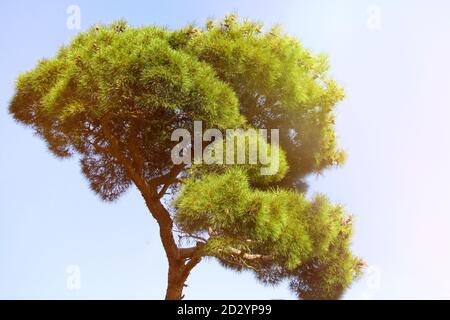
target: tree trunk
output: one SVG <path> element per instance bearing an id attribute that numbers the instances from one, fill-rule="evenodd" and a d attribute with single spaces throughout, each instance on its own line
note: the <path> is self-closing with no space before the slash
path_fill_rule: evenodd
<path id="1" fill-rule="evenodd" d="M 182 263 L 175 263 L 169 264 L 168 278 L 168 282 L 167 287 L 165 299 L 168 300 L 180 300 L 183 298 L 183 294 L 182 294 L 187 276 L 185 276 L 184 268 L 184 264 Z"/>
<path id="2" fill-rule="evenodd" d="M 136 162 L 131 161 L 122 155 L 123 148 L 112 133 L 105 117 L 102 121 L 102 129 L 105 135 L 109 140 L 112 147 L 113 153 L 119 163 L 123 165 L 124 169 L 141 193 L 150 212 L 157 222 L 159 226 L 160 236 L 168 261 L 169 266 L 168 277 L 168 282 L 165 299 L 168 300 L 179 300 L 183 298 L 183 292 L 184 284 L 191 270 L 201 260 L 201 256 L 186 256 L 180 257 L 180 251 L 173 237 L 173 219 L 160 200 L 164 195 L 167 190 L 185 166 L 183 165 L 174 166 L 171 170 L 169 174 L 159 177 L 160 181 L 153 180 L 147 181 L 143 173 L 143 164 L 138 152 L 131 150 L 136 159 Z M 158 193 L 158 187 L 162 185 L 161 189 Z"/>

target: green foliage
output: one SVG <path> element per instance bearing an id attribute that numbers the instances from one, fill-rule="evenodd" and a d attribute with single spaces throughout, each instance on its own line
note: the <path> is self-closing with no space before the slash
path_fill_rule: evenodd
<path id="1" fill-rule="evenodd" d="M 33 127 L 38 134 L 44 138 L 52 152 L 59 157 L 67 157 L 75 152 L 80 153 L 83 172 L 91 183 L 91 187 L 105 200 L 114 200 L 129 187 L 130 180 L 121 164 L 111 154 L 111 146 L 103 133 L 107 123 L 121 145 L 120 155 L 127 158 L 137 158 L 132 154 L 139 154 L 146 179 L 158 176 L 170 168 L 171 133 L 178 128 L 192 128 L 192 120 L 202 120 L 207 127 L 232 128 L 243 123 L 243 117 L 239 114 L 236 95 L 229 85 L 218 79 L 212 67 L 185 52 L 170 47 L 170 32 L 158 27 L 128 28 L 122 21 L 107 27 L 99 26 L 78 35 L 68 47 L 63 47 L 53 59 L 40 61 L 35 69 L 20 76 L 17 82 L 17 91 L 11 103 L 10 110 L 17 120 Z"/>
<path id="2" fill-rule="evenodd" d="M 245 171 L 248 177 L 250 184 L 261 188 L 266 188 L 283 180 L 289 170 L 289 166 L 286 159 L 286 155 L 284 151 L 281 147 L 274 144 L 269 144 L 266 139 L 271 137 L 262 137 L 257 130 L 249 131 L 237 130 L 229 134 L 223 139 L 216 141 L 205 150 L 210 161 L 216 160 L 220 163 L 213 162 L 208 164 L 194 164 L 190 171 L 191 175 L 199 176 L 209 173 L 223 173 L 231 167 L 238 167 Z M 238 153 L 242 153 L 242 158 L 239 159 Z M 270 171 L 262 174 L 263 169 Z M 261 158 L 262 154 L 265 158 L 263 162 Z M 252 150 L 253 156 L 249 156 Z"/>
<path id="3" fill-rule="evenodd" d="M 173 169 L 170 152 L 175 143 L 170 140 L 173 130 L 181 128 L 192 130 L 194 121 L 201 120 L 206 128 L 280 129 L 279 159 L 281 168 L 275 176 L 260 175 L 261 163 L 253 165 L 195 165 L 179 173 L 184 177 L 181 189 L 171 188 L 176 195 L 172 210 L 177 228 L 194 239 L 204 238 L 203 255 L 216 257 L 225 267 L 253 270 L 260 280 L 267 283 L 275 283 L 290 278 L 292 288 L 300 298 L 315 299 L 338 298 L 360 273 L 364 264 L 350 253 L 351 222 L 341 206 L 332 205 L 323 195 L 310 200 L 304 197 L 306 176 L 343 163 L 345 154 L 337 146 L 334 124 L 334 106 L 344 97 L 343 90 L 327 75 L 328 65 L 325 55 L 315 55 L 301 45 L 297 39 L 285 34 L 277 27 L 263 32 L 263 25 L 229 15 L 221 21 L 208 21 L 203 30 L 190 26 L 174 31 L 154 26 L 131 28 L 122 20 L 108 26 L 98 25 L 80 34 L 67 46 L 62 47 L 54 58 L 41 60 L 34 69 L 21 75 L 17 81 L 15 94 L 10 105 L 10 111 L 16 120 L 30 127 L 47 142 L 49 148 L 58 158 L 79 155 L 83 173 L 89 181 L 92 189 L 104 200 L 115 201 L 139 177 L 147 181 L 165 176 Z M 255 141 L 247 137 L 246 146 Z"/>
<path id="4" fill-rule="evenodd" d="M 202 231 L 207 231 L 208 227 L 212 227 L 227 231 L 229 233 L 234 233 L 239 234 L 240 231 L 234 228 L 245 229 L 244 222 L 250 217 L 246 211 L 246 202 L 250 191 L 248 185 L 246 172 L 237 168 L 222 175 L 210 175 L 204 176 L 199 180 L 193 179 L 189 179 L 183 183 L 182 190 L 185 190 L 180 197 L 176 200 L 177 212 L 176 218 L 182 230 L 191 233 L 198 233 Z"/>
<path id="5" fill-rule="evenodd" d="M 196 236 L 210 235 L 204 249 L 207 254 L 218 258 L 225 266 L 239 270 L 244 267 L 255 271 L 258 277 L 265 282 L 276 282 L 286 278 L 291 279 L 291 286 L 301 298 L 338 298 L 358 275 L 362 266 L 359 260 L 353 257 L 349 251 L 350 243 L 349 239 L 352 229 L 350 216 L 346 216 L 341 206 L 332 205 L 324 196 L 317 196 L 312 200 L 306 199 L 303 194 L 290 190 L 275 189 L 263 191 L 251 188 L 245 171 L 241 168 L 230 168 L 223 174 L 205 174 L 201 179 L 189 178 L 184 184 L 179 196 L 173 203 L 177 211 L 176 220 L 178 228 Z M 260 255 L 271 257 L 270 260 L 261 258 L 245 259 L 244 252 L 256 252 Z"/>
<path id="6" fill-rule="evenodd" d="M 333 106 L 344 97 L 343 91 L 335 82 L 327 76 L 328 64 L 325 55 L 315 55 L 301 45 L 297 39 L 281 32 L 279 27 L 275 27 L 263 33 L 261 24 L 245 20 L 240 23 L 235 16 L 231 15 L 219 22 L 209 21 L 206 31 L 191 32 L 192 27 L 173 33 L 171 42 L 175 47 L 194 55 L 214 68 L 219 78 L 231 86 L 238 97 L 240 111 L 254 128 L 281 128 L 281 147 L 285 152 L 291 169 L 283 184 L 303 186 L 301 178 L 312 172 L 320 172 L 329 166 L 342 164 L 345 154 L 336 147 Z"/>

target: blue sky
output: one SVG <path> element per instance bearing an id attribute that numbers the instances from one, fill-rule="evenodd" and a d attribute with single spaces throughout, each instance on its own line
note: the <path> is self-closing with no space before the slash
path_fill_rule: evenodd
<path id="1" fill-rule="evenodd" d="M 298 37 L 307 48 L 330 55 L 331 73 L 346 89 L 347 97 L 338 107 L 337 130 L 341 145 L 349 154 L 346 166 L 311 178 L 310 193 L 322 192 L 343 205 L 356 216 L 354 251 L 368 262 L 371 268 L 347 293 L 344 298 L 450 298 L 450 280 L 447 273 L 450 268 L 450 207 L 449 203 L 450 159 L 450 82 L 449 3 L 445 1 L 360 1 L 120 1 L 15 1 L 0 3 L 0 40 L 1 44 L 0 75 L 0 298 L 121 298 L 158 299 L 163 296 L 166 280 L 166 261 L 158 238 L 156 225 L 136 190 L 131 190 L 115 204 L 103 203 L 90 191 L 76 160 L 58 161 L 47 151 L 45 145 L 27 129 L 15 123 L 6 111 L 17 75 L 33 67 L 38 59 L 54 55 L 59 46 L 68 42 L 80 30 L 69 30 L 66 25 L 68 5 L 78 5 L 81 10 L 81 30 L 97 22 L 107 23 L 124 17 L 133 26 L 155 24 L 176 28 L 191 22 L 202 23 L 206 18 L 223 16 L 226 12 L 237 11 L 241 16 L 263 21 L 267 24 L 281 23 L 286 31 Z M 192 273 L 185 291 L 187 299 L 294 298 L 286 286 L 264 287 L 249 273 L 236 274 L 211 261 L 203 261 Z M 81 289 L 68 291 L 66 267 L 77 265 L 81 273 Z"/>

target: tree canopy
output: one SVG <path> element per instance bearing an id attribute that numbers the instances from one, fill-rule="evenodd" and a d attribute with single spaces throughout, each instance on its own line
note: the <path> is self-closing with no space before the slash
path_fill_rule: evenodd
<path id="1" fill-rule="evenodd" d="M 178 281 L 184 283 L 190 270 L 205 256 L 217 258 L 224 266 L 238 270 L 252 270 L 262 282 L 274 284 L 286 279 L 300 299 L 337 299 L 361 273 L 363 262 L 351 254 L 352 217 L 339 205 L 332 205 L 323 194 L 309 199 L 305 196 L 307 176 L 344 163 L 344 153 L 337 145 L 334 124 L 334 107 L 344 96 L 342 88 L 329 76 L 326 55 L 316 55 L 304 48 L 297 39 L 285 34 L 278 26 L 265 30 L 262 24 L 230 15 L 219 21 L 209 20 L 203 29 L 190 25 L 176 31 L 156 26 L 134 28 L 121 21 L 108 25 L 97 25 L 75 37 L 68 46 L 63 46 L 54 58 L 41 60 L 34 69 L 21 75 L 17 80 L 16 91 L 9 109 L 16 120 L 34 129 L 57 157 L 65 158 L 75 155 L 79 157 L 83 172 L 93 191 L 106 201 L 114 201 L 133 184 L 138 188 L 159 225 L 161 237 L 169 262 L 169 287 Z M 192 130 L 195 121 L 202 121 L 204 127 L 221 129 L 234 128 L 279 129 L 281 166 L 277 176 L 263 177 L 250 165 L 175 165 L 171 160 L 171 151 L 175 144 L 171 139 L 172 131 L 181 128 Z M 162 199 L 170 199 L 170 204 L 164 207 Z M 176 243 L 174 234 L 178 234 L 182 242 Z M 181 288 L 173 298 L 181 297 Z M 194 247 L 186 248 L 186 243 L 192 243 Z"/>

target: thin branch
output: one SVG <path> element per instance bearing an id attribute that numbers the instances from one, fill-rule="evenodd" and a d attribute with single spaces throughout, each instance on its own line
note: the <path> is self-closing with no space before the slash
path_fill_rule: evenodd
<path id="1" fill-rule="evenodd" d="M 209 240 L 203 237 L 187 233 L 182 231 L 176 230 L 173 231 L 177 233 L 178 233 L 180 238 L 190 238 L 198 240 L 204 243 L 205 243 Z"/>
<path id="2" fill-rule="evenodd" d="M 176 165 L 171 169 L 169 173 L 163 176 L 156 178 L 152 180 L 154 184 L 160 185 L 164 185 L 158 193 L 158 197 L 160 198 L 164 196 L 165 195 L 167 190 L 175 183 L 177 183 L 178 179 L 177 178 L 180 173 L 185 167 L 184 163 L 183 165 Z"/>
<path id="3" fill-rule="evenodd" d="M 258 260 L 269 261 L 273 260 L 273 257 L 269 255 L 256 254 L 246 253 L 241 250 L 235 248 L 231 248 L 229 249 L 233 255 L 236 255 L 246 260 Z"/>
<path id="4" fill-rule="evenodd" d="M 171 169 L 167 174 L 156 177 L 150 180 L 150 182 L 156 186 L 164 185 L 165 184 L 172 183 L 176 180 L 179 173 L 185 168 L 185 164 L 180 164 L 178 165 L 174 165 Z"/>

